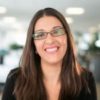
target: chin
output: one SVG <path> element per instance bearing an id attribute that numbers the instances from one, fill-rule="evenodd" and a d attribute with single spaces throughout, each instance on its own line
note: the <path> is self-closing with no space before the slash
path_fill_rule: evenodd
<path id="1" fill-rule="evenodd" d="M 51 61 L 47 61 L 48 64 L 54 65 L 61 64 L 61 61 L 59 61 L 55 60 L 57 61 L 53 60 Z"/>

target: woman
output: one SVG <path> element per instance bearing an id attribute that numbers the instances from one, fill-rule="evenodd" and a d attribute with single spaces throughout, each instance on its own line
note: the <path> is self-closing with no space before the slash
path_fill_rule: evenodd
<path id="1" fill-rule="evenodd" d="M 52 8 L 46 8 L 37 12 L 33 18 L 30 24 L 28 31 L 26 44 L 23 53 L 20 63 L 20 67 L 16 69 L 12 70 L 8 76 L 4 91 L 2 100 L 97 100 L 96 97 L 96 91 L 94 79 L 91 73 L 85 69 L 84 69 L 78 65 L 76 59 L 75 54 L 73 48 L 73 43 L 71 33 L 69 27 L 62 14 L 60 13 L 56 10 Z"/>

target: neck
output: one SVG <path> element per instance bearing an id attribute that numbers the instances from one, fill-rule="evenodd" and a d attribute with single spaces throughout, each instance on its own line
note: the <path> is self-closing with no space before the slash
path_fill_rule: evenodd
<path id="1" fill-rule="evenodd" d="M 42 72 L 43 70 L 44 81 L 52 83 L 56 83 L 55 84 L 59 82 L 59 78 L 61 70 L 61 64 L 50 64 L 42 63 L 41 61 Z"/>

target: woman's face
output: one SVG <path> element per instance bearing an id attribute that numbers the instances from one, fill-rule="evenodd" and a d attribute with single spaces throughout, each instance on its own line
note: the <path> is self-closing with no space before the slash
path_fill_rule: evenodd
<path id="1" fill-rule="evenodd" d="M 56 64 L 60 63 L 61 65 L 62 61 L 62 60 L 64 56 L 67 49 L 67 39 L 66 34 L 64 30 L 64 28 L 63 31 L 60 30 L 59 32 L 64 32 L 63 33 L 65 34 L 60 33 L 58 33 L 63 35 L 55 36 L 50 35 L 52 34 L 47 34 L 47 37 L 39 39 L 34 40 L 35 48 L 36 46 L 36 51 L 40 57 L 41 59 L 41 63 Z M 53 34 L 54 30 L 58 31 L 60 28 L 63 28 L 62 23 L 55 17 L 51 16 L 44 16 L 42 17 L 37 21 L 34 29 L 35 33 L 40 34 L 38 33 L 48 32 Z"/>

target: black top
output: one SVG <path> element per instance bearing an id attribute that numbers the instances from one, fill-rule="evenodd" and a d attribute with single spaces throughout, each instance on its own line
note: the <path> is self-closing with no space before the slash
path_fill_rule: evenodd
<path id="1" fill-rule="evenodd" d="M 6 82 L 5 87 L 3 93 L 2 100 L 16 100 L 16 98 L 14 94 L 13 93 L 14 88 L 16 79 L 17 77 L 17 73 L 19 69 L 18 67 L 17 69 L 11 70 L 11 71 L 8 76 Z M 81 92 L 77 99 L 73 99 L 76 100 L 97 100 L 96 86 L 95 83 L 94 78 L 91 72 L 87 71 L 86 70 L 86 75 L 85 76 L 87 77 L 85 77 L 88 83 L 88 86 L 91 92 L 90 93 L 86 93 L 83 88 L 83 90 L 81 90 Z"/>

